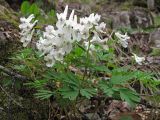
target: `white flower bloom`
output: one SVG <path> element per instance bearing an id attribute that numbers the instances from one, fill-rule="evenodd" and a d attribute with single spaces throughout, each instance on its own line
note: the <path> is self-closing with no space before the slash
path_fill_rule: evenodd
<path id="1" fill-rule="evenodd" d="M 96 50 L 95 47 L 96 44 L 100 45 L 103 49 L 108 50 L 108 46 L 107 43 L 108 39 L 107 38 L 101 39 L 99 35 L 96 31 L 93 31 L 94 34 L 91 40 L 90 39 L 90 49 L 91 51 L 95 51 Z M 89 43 L 87 42 L 85 42 L 85 47 L 88 49 L 87 45 L 89 45 Z"/>
<path id="2" fill-rule="evenodd" d="M 31 41 L 33 34 L 35 30 L 33 28 L 38 21 L 37 20 L 32 23 L 31 22 L 34 17 L 34 15 L 32 14 L 27 18 L 20 18 L 21 24 L 20 23 L 19 27 L 21 31 L 20 33 L 21 37 L 20 41 L 23 43 L 23 47 L 26 47 Z"/>
<path id="3" fill-rule="evenodd" d="M 71 15 L 70 13 L 69 18 L 67 18 L 68 10 L 68 6 L 66 6 L 64 12 L 59 14 L 57 12 L 57 19 L 56 27 L 49 25 L 45 28 L 45 30 L 39 40 L 36 44 L 37 48 L 44 56 L 44 61 L 45 59 L 47 67 L 52 67 L 55 63 L 57 61 L 62 61 L 66 55 L 70 53 L 73 47 L 73 43 L 78 42 L 82 43 L 87 49 L 92 50 L 88 52 L 94 51 L 96 50 L 95 45 L 99 44 L 100 46 L 101 44 L 102 48 L 105 48 L 109 47 L 106 45 L 106 39 L 102 39 L 100 36 L 100 33 L 104 33 L 105 28 L 106 24 L 103 22 L 99 24 L 99 23 L 101 16 L 93 13 L 88 16 L 90 17 L 86 17 L 80 18 L 78 21 L 77 15 L 74 15 L 74 10 L 72 10 Z M 21 28 L 21 33 L 22 39 L 21 37 L 21 42 L 23 42 L 23 46 L 26 47 L 30 42 L 32 38 L 33 34 L 35 30 L 33 28 L 37 22 L 37 20 L 32 23 L 33 22 L 31 22 L 35 15 L 31 15 L 27 18 L 22 18 L 20 19 L 21 23 L 19 26 L 20 30 Z M 89 39 L 92 38 L 90 41 L 90 46 L 89 43 Z M 94 33 L 93 35 L 89 33 Z"/>
<path id="4" fill-rule="evenodd" d="M 143 63 L 145 61 L 145 57 L 138 57 L 137 55 L 133 53 L 134 57 L 134 58 L 137 64 L 138 63 L 140 65 L 142 65 L 142 61 Z"/>
<path id="5" fill-rule="evenodd" d="M 32 33 L 27 33 L 26 35 L 22 35 L 21 39 L 19 40 L 23 43 L 23 47 L 26 47 L 31 41 L 34 31 L 34 29 L 30 32 Z"/>
<path id="6" fill-rule="evenodd" d="M 49 54 L 43 58 L 45 59 L 43 60 L 47 61 L 46 66 L 48 67 L 52 67 L 55 63 L 55 59 L 52 57 L 54 56 Z"/>
<path id="7" fill-rule="evenodd" d="M 98 23 L 100 20 L 101 16 L 97 14 L 95 16 L 94 13 L 92 13 L 89 17 L 89 21 L 92 23 L 96 25 L 98 25 Z"/>
<path id="8" fill-rule="evenodd" d="M 60 62 L 64 59 L 65 55 L 69 54 L 71 51 L 73 47 L 73 43 L 76 42 L 81 42 L 88 50 L 88 46 L 91 51 L 95 51 L 95 44 L 101 44 L 103 48 L 104 46 L 102 45 L 106 42 L 104 40 L 100 38 L 98 33 L 104 33 L 103 31 L 105 28 L 105 23 L 103 23 L 99 24 L 100 18 L 101 16 L 97 14 L 96 15 L 93 13 L 88 17 L 80 18 L 78 23 L 77 15 L 74 15 L 74 10 L 72 10 L 71 14 L 70 14 L 68 19 L 67 20 L 68 6 L 66 6 L 64 12 L 59 14 L 57 12 L 57 16 L 58 20 L 56 24 L 56 28 L 50 25 L 46 27 L 45 32 L 43 32 L 43 35 L 38 42 L 37 45 L 38 50 L 42 52 L 42 56 L 43 54 L 45 56 L 44 60 L 48 62 L 47 63 L 46 65 L 49 67 L 51 67 L 54 65 L 55 61 L 60 61 Z M 89 47 L 89 43 L 88 39 L 90 36 L 90 32 L 93 32 L 93 30 L 95 31 L 94 34 L 94 36 L 91 36 L 92 38 L 90 46 Z"/>
<path id="9" fill-rule="evenodd" d="M 97 32 L 105 33 L 104 30 L 106 28 L 106 24 L 103 22 L 101 23 L 97 26 L 95 26 Z"/>
<path id="10" fill-rule="evenodd" d="M 125 48 L 127 48 L 128 44 L 128 41 L 130 38 L 127 34 L 126 32 L 125 35 L 123 35 L 118 32 L 115 33 L 115 34 L 119 40 L 118 42 Z"/>
<path id="11" fill-rule="evenodd" d="M 91 43 L 100 43 L 102 39 L 101 39 L 96 31 L 93 31 L 94 35 L 92 39 L 91 38 Z"/>
<path id="12" fill-rule="evenodd" d="M 66 20 L 68 11 L 68 5 L 66 5 L 64 12 L 59 14 L 58 13 L 56 14 L 59 21 L 60 20 Z"/>
<path id="13" fill-rule="evenodd" d="M 100 20 L 101 16 L 97 14 L 95 16 L 94 13 L 93 13 L 89 15 L 89 17 L 80 18 L 80 24 L 83 25 L 84 25 L 90 29 L 91 28 L 95 25 L 98 25 L 98 23 Z"/>
<path id="14" fill-rule="evenodd" d="M 56 14 L 58 19 L 57 24 L 56 22 L 56 27 L 59 28 L 63 27 L 65 23 L 65 21 L 67 18 L 68 8 L 68 4 L 65 8 L 64 12 L 59 14 L 58 13 Z"/>
<path id="15" fill-rule="evenodd" d="M 85 27 L 84 27 L 82 31 L 81 30 L 82 39 L 86 39 L 84 40 L 88 39 L 90 34 L 89 33 L 89 28 Z"/>

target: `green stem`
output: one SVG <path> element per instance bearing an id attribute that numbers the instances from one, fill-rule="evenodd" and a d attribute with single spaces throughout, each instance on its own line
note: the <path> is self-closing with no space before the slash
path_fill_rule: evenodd
<path id="1" fill-rule="evenodd" d="M 90 58 L 89 52 L 91 43 L 90 40 L 92 39 L 89 39 L 89 42 L 87 50 L 86 58 L 87 58 L 86 62 L 87 64 L 85 66 L 85 71 L 83 77 L 83 81 L 87 75 L 87 71 L 89 63 L 89 56 Z"/>

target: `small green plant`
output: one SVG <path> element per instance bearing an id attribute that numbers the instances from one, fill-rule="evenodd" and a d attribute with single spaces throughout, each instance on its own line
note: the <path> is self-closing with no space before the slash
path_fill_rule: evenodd
<path id="1" fill-rule="evenodd" d="M 27 1 L 24 1 L 21 6 L 21 11 L 24 16 L 32 14 L 36 15 L 36 16 L 40 14 L 40 9 L 35 3 L 31 4 Z"/>
<path id="2" fill-rule="evenodd" d="M 115 99 L 126 101 L 131 107 L 135 107 L 135 105 L 141 101 L 140 94 L 146 94 L 145 88 L 149 90 L 147 93 L 156 91 L 159 83 L 151 74 L 136 70 L 131 69 L 133 64 L 126 66 L 120 66 L 116 59 L 115 46 L 120 45 L 125 48 L 127 48 L 128 44 L 127 40 L 131 38 L 127 34 L 123 35 L 119 32 L 115 32 L 115 35 L 108 35 L 111 37 L 104 38 L 103 35 L 107 35 L 105 29 L 105 23 L 99 23 L 100 17 L 97 13 L 96 15 L 92 14 L 88 17 L 80 18 L 79 22 L 77 21 L 77 17 L 74 13 L 74 9 L 67 20 L 67 15 L 68 7 L 67 5 L 63 13 L 57 14 L 58 21 L 56 23 L 56 28 L 51 25 L 47 26 L 44 32 L 39 30 L 35 30 L 37 21 L 32 23 L 32 19 L 34 18 L 34 15 L 30 15 L 28 18 L 24 18 L 21 20 L 22 24 L 20 26 L 22 36 L 21 41 L 25 47 L 31 42 L 32 37 L 34 33 L 38 33 L 33 37 L 39 39 L 36 43 L 37 49 L 30 48 L 25 48 L 21 51 L 12 58 L 19 66 L 15 65 L 14 68 L 18 70 L 23 74 L 29 77 L 32 81 L 25 84 L 37 90 L 35 94 L 36 97 L 43 100 L 48 98 L 48 100 L 53 96 L 60 105 L 65 104 L 65 101 L 70 101 L 69 103 L 75 106 L 81 101 L 90 99 L 95 96 L 102 95 L 106 98 L 111 97 Z M 132 85 L 137 82 L 142 83 L 144 87 L 144 89 L 140 91 L 136 91 Z M 143 65 L 145 61 L 145 57 L 139 57 L 134 54 L 135 60 L 139 65 Z M 27 1 L 23 6 L 23 11 L 25 11 L 24 6 L 28 6 Z M 56 14 L 51 11 L 51 15 Z"/>
<path id="3" fill-rule="evenodd" d="M 45 10 L 44 12 L 40 7 L 41 6 L 39 6 L 35 3 L 30 4 L 30 2 L 28 1 L 24 1 L 21 6 L 21 12 L 23 16 L 27 16 L 31 14 L 34 14 L 36 19 L 38 19 L 40 24 L 46 24 L 44 23 L 53 24 L 56 22 L 56 17 L 55 10 L 52 9 L 46 13 L 45 14 Z"/>

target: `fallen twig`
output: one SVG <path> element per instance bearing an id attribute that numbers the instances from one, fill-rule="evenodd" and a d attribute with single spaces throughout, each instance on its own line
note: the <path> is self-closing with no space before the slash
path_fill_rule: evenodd
<path id="1" fill-rule="evenodd" d="M 8 69 L 3 66 L 0 65 L 0 70 L 7 74 L 8 74 L 8 75 L 13 77 L 24 81 L 29 80 L 26 76 L 21 75 Z"/>

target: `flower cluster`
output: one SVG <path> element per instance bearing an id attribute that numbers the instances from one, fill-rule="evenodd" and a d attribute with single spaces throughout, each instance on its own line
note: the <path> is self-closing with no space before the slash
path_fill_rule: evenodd
<path id="1" fill-rule="evenodd" d="M 45 28 L 45 32 L 43 32 L 43 35 L 38 42 L 37 45 L 38 50 L 42 52 L 45 56 L 44 58 L 47 63 L 46 65 L 49 67 L 53 66 L 56 60 L 57 61 L 62 61 L 65 55 L 71 52 L 73 45 L 73 43 L 82 41 L 81 42 L 86 48 L 87 49 L 94 50 L 95 48 L 95 44 L 103 45 L 102 46 L 103 48 L 107 48 L 105 44 L 105 42 L 108 40 L 104 39 L 101 39 L 99 34 L 102 33 L 104 33 L 104 31 L 106 24 L 102 22 L 102 23 L 99 24 L 100 18 L 101 16 L 97 14 L 95 15 L 94 13 L 89 15 L 89 17 L 80 18 L 78 23 L 77 15 L 74 15 L 74 10 L 72 10 L 71 15 L 70 13 L 69 18 L 67 18 L 68 8 L 68 6 L 66 6 L 64 12 L 59 14 L 57 12 L 57 16 L 58 20 L 56 24 L 56 28 L 50 25 Z M 89 33 L 93 33 L 92 35 Z"/>
<path id="2" fill-rule="evenodd" d="M 44 55 L 44 59 L 47 63 L 45 64 L 49 67 L 52 67 L 55 63 L 57 61 L 63 61 L 64 57 L 72 51 L 73 45 L 75 42 L 79 42 L 91 53 L 96 50 L 96 45 L 100 45 L 103 49 L 107 50 L 108 49 L 107 42 L 108 38 L 104 38 L 100 35 L 105 32 L 106 23 L 102 22 L 100 24 L 100 20 L 101 16 L 97 14 L 92 13 L 87 17 L 77 18 L 77 15 L 74 15 L 74 11 L 73 9 L 69 16 L 68 14 L 68 6 L 66 6 L 64 12 L 59 14 L 57 12 L 57 16 L 58 20 L 55 27 L 51 25 L 48 25 L 45 29 L 42 36 L 41 36 L 36 44 L 38 50 Z M 33 34 L 35 30 L 34 27 L 37 22 L 37 20 L 36 19 L 33 23 L 32 20 L 34 17 L 33 13 L 27 18 L 22 18 L 20 19 L 21 23 L 19 27 L 21 31 L 20 36 L 21 34 L 21 43 L 22 41 L 24 47 L 26 47 L 31 41 Z M 118 32 L 115 33 L 118 39 L 118 42 L 125 48 L 129 47 L 128 46 L 128 39 L 130 39 L 130 37 L 126 34 L 123 35 Z M 141 65 L 143 60 L 145 59 L 139 57 L 134 54 L 135 61 L 139 64 Z"/>
<path id="3" fill-rule="evenodd" d="M 137 64 L 138 63 L 140 65 L 142 65 L 142 61 L 143 63 L 145 61 L 145 57 L 139 57 L 135 54 L 133 53 L 134 56 L 133 56 Z"/>
<path id="4" fill-rule="evenodd" d="M 115 33 L 116 37 L 120 40 L 117 41 L 123 46 L 121 47 L 127 48 L 128 46 L 128 41 L 130 38 L 127 34 L 126 32 L 124 35 L 123 35 L 118 32 Z M 145 61 L 145 57 L 139 57 L 135 54 L 133 52 L 133 57 L 136 63 L 140 65 L 142 65 L 142 61 L 143 63 Z"/>
<path id="5" fill-rule="evenodd" d="M 24 18 L 20 18 L 21 25 L 20 23 L 19 27 L 21 31 L 20 33 L 21 37 L 21 40 L 19 40 L 23 43 L 23 47 L 26 47 L 31 41 L 33 34 L 35 30 L 33 28 L 38 21 L 36 19 L 32 24 L 31 22 L 34 17 L 34 15 L 32 14 L 27 18 L 22 17 Z"/>
<path id="6" fill-rule="evenodd" d="M 125 35 L 123 35 L 118 32 L 115 33 L 115 34 L 119 40 L 118 42 L 123 46 L 121 47 L 127 48 L 128 44 L 128 41 L 130 38 L 127 34 L 126 32 Z"/>

